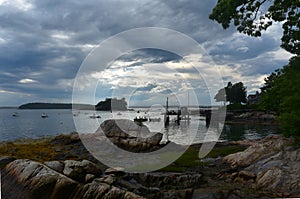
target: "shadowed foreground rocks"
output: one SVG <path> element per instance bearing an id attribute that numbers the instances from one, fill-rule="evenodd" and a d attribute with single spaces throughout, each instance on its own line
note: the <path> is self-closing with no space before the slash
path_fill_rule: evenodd
<path id="1" fill-rule="evenodd" d="M 253 142 L 245 151 L 240 152 L 229 155 L 223 158 L 224 162 L 230 163 L 232 168 L 231 172 L 223 174 L 220 177 L 227 180 L 227 182 L 238 182 L 244 184 L 248 184 L 256 189 L 268 191 L 273 193 L 278 197 L 300 197 L 300 150 L 299 146 L 293 146 L 293 140 L 279 136 L 269 136 L 261 140 Z"/>
<path id="2" fill-rule="evenodd" d="M 2 171 L 2 198 L 19 198 L 42 199 L 55 198 L 59 199 L 76 198 L 84 199 L 91 198 L 132 199 L 149 198 L 190 198 L 193 192 L 192 188 L 203 184 L 203 179 L 201 174 L 194 175 L 192 174 L 170 173 L 166 174 L 161 173 L 135 174 L 124 173 L 121 171 L 109 169 L 105 172 L 95 164 L 87 160 L 79 161 L 68 160 L 64 161 L 53 161 L 44 163 L 44 164 L 26 159 L 18 159 L 7 164 Z"/>

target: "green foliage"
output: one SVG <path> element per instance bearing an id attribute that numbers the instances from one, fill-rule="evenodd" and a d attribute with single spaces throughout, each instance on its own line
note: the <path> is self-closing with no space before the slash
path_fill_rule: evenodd
<path id="1" fill-rule="evenodd" d="M 210 15 L 209 18 L 216 21 L 221 24 L 224 29 L 228 28 L 233 21 L 234 26 L 236 26 L 238 31 L 248 35 L 257 37 L 261 36 L 261 32 L 265 30 L 272 25 L 273 22 L 283 22 L 282 27 L 284 31 L 281 39 L 282 41 L 281 47 L 291 53 L 299 55 L 300 53 L 300 21 L 299 23 L 300 14 L 299 10 L 300 4 L 300 0 L 274 0 L 270 1 L 264 0 L 218 0 L 217 4 Z"/>
<path id="2" fill-rule="evenodd" d="M 265 79 L 265 85 L 262 89 L 261 103 L 260 105 L 266 110 L 270 110 L 277 111 L 279 121 L 283 130 L 285 135 L 289 136 L 291 135 L 296 136 L 300 136 L 300 80 L 300 56 L 294 56 L 290 61 L 288 65 L 284 66 L 282 70 L 277 70 L 276 73 L 272 73 L 269 77 Z"/>
<path id="3" fill-rule="evenodd" d="M 275 72 L 272 72 L 271 75 L 264 79 L 265 80 L 265 84 L 261 89 L 262 93 L 264 93 L 273 87 L 275 83 L 275 80 L 278 79 L 276 78 L 282 74 L 282 70 L 280 69 L 276 69 Z"/>
<path id="4" fill-rule="evenodd" d="M 280 109 L 279 120 L 282 124 L 282 128 L 286 131 L 286 135 L 293 135 L 300 136 L 300 79 L 300 56 L 291 58 L 289 64 L 283 68 L 283 74 L 278 80 L 280 96 L 282 101 L 281 101 L 279 109 Z"/>
<path id="5" fill-rule="evenodd" d="M 281 102 L 281 98 L 277 97 L 279 96 L 278 82 L 279 78 L 282 74 L 282 69 L 276 69 L 274 73 L 273 71 L 268 77 L 264 79 L 265 81 L 265 83 L 263 87 L 261 87 L 260 107 L 264 110 L 269 110 L 278 112 L 279 111 L 279 107 Z"/>
<path id="6" fill-rule="evenodd" d="M 225 100 L 231 104 L 237 104 L 246 103 L 247 101 L 246 97 L 247 93 L 246 88 L 241 81 L 235 84 L 233 84 L 230 82 L 228 82 L 227 86 L 224 88 L 220 89 L 214 98 L 217 102 L 221 101 L 225 101 Z"/>
<path id="7" fill-rule="evenodd" d="M 246 88 L 243 84 L 242 82 L 239 82 L 235 84 L 230 88 L 228 88 L 229 96 L 229 101 L 232 103 L 238 103 L 238 104 L 242 103 L 246 103 L 247 101 L 246 97 L 247 93 Z"/>
<path id="8" fill-rule="evenodd" d="M 239 152 L 244 151 L 245 148 L 242 147 L 237 145 L 231 145 L 229 146 L 218 148 L 217 147 L 212 150 L 207 156 L 209 158 L 216 158 L 220 156 L 223 157 L 227 156 L 227 155 Z"/>
<path id="9" fill-rule="evenodd" d="M 179 158 L 173 163 L 170 165 L 164 168 L 160 169 L 160 171 L 171 172 L 183 172 L 188 168 L 200 168 L 209 164 L 208 162 L 201 162 L 199 158 L 199 149 L 198 147 L 194 147 L 192 146 Z M 216 147 L 204 158 L 216 158 L 220 156 L 223 157 L 227 155 L 245 150 L 245 148 L 241 146 L 236 145 L 229 145 L 227 146 Z"/>

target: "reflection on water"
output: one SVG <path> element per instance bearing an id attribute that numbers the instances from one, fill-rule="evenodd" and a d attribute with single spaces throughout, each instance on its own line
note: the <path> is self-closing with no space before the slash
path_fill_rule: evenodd
<path id="1" fill-rule="evenodd" d="M 221 137 L 222 139 L 227 140 L 236 140 L 251 139 L 255 139 L 264 137 L 268 135 L 275 134 L 279 133 L 279 127 L 277 126 L 272 125 L 254 124 L 231 124 L 229 125 L 225 125 L 222 132 Z"/>
<path id="2" fill-rule="evenodd" d="M 110 112 L 96 112 L 102 117 L 93 119 L 88 117 L 94 113 L 93 111 L 77 111 L 74 117 L 81 125 L 82 128 L 75 128 L 75 124 L 73 118 L 73 114 L 71 110 L 26 110 L 0 109 L 0 141 L 4 141 L 28 138 L 38 138 L 48 136 L 53 136 L 64 133 L 65 134 L 78 130 L 83 133 L 94 133 L 101 123 L 107 119 L 112 118 L 113 116 Z M 204 119 L 193 115 L 190 122 L 181 122 L 180 126 L 171 124 L 168 128 L 165 128 L 163 124 L 163 116 L 159 113 L 155 112 L 142 113 L 161 118 L 161 122 L 147 122 L 145 123 L 152 132 L 160 132 L 164 134 L 163 140 L 169 140 L 181 144 L 201 143 L 204 139 L 206 141 L 223 140 L 233 140 L 254 139 L 263 137 L 267 135 L 279 133 L 278 127 L 269 125 L 259 125 L 251 124 L 246 125 L 242 124 L 237 124 L 225 125 L 220 137 L 217 128 L 211 128 L 211 131 L 207 132 Z M 120 118 L 125 117 L 133 119 L 138 114 L 134 111 L 130 112 L 123 112 L 113 115 Z M 41 114 L 45 112 L 49 117 L 47 118 L 41 118 Z M 13 112 L 18 112 L 18 117 L 12 117 Z"/>

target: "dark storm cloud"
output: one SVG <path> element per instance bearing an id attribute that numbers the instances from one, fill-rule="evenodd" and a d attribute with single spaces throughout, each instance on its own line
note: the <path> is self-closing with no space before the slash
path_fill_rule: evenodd
<path id="1" fill-rule="evenodd" d="M 193 0 L 189 1 L 179 0 L 148 0 L 144 1 L 132 0 L 123 1 L 119 0 L 108 1 L 104 0 L 64 0 L 27 0 L 32 6 L 26 10 L 22 10 L 14 5 L 13 1 L 6 5 L 0 5 L 0 90 L 19 92 L 42 96 L 53 98 L 59 98 L 71 95 L 70 85 L 62 85 L 61 81 L 72 82 L 82 62 L 95 45 L 113 35 L 129 29 L 150 26 L 155 26 L 173 29 L 188 35 L 202 44 L 217 63 L 240 64 L 242 60 L 246 59 L 249 66 L 255 65 L 250 69 L 244 68 L 243 73 L 267 73 L 268 69 L 260 67 L 259 62 L 254 59 L 259 55 L 271 50 L 280 44 L 273 39 L 266 37 L 260 40 L 248 39 L 242 42 L 231 35 L 236 31 L 232 28 L 223 32 L 221 26 L 209 20 L 208 16 L 216 2 L 209 0 Z M 162 63 L 171 61 L 176 62 L 182 58 L 170 52 L 150 49 L 142 52 L 137 52 L 121 58 L 125 61 L 136 60 L 131 67 L 147 63 Z M 279 66 L 285 61 L 273 61 L 267 64 Z M 23 79 L 30 79 L 35 82 L 28 84 L 18 82 Z M 237 47 L 231 45 L 230 41 L 234 41 Z"/>
<path id="2" fill-rule="evenodd" d="M 135 62 L 133 63 L 128 65 L 128 67 L 140 66 L 144 64 L 151 63 L 163 63 L 172 61 L 173 62 L 178 62 L 183 59 L 178 55 L 174 54 L 174 53 L 163 50 L 157 49 L 147 48 L 143 48 L 145 49 L 141 49 L 133 51 L 122 56 L 118 59 L 119 61 L 128 62 Z"/>

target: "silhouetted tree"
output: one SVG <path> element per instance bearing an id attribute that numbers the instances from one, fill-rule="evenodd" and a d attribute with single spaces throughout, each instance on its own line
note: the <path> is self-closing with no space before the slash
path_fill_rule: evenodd
<path id="1" fill-rule="evenodd" d="M 220 89 L 214 98 L 217 102 L 224 101 L 224 102 L 228 102 L 231 104 L 235 104 L 246 103 L 247 101 L 246 97 L 247 93 L 246 88 L 241 81 L 235 84 L 233 84 L 230 82 L 228 82 L 227 86 L 224 88 Z"/>
<path id="2" fill-rule="evenodd" d="M 224 102 L 224 105 L 227 101 L 226 95 L 225 88 L 223 88 L 219 90 L 217 94 L 216 94 L 214 98 L 216 101 L 217 102 Z"/>
<path id="3" fill-rule="evenodd" d="M 230 103 L 236 104 L 235 103 L 241 104 L 239 103 L 246 103 L 247 101 L 246 97 L 247 95 L 246 87 L 244 86 L 242 82 L 237 82 L 239 83 L 234 84 L 231 89 L 230 93 L 231 95 L 230 94 L 229 98 Z"/>

